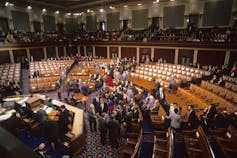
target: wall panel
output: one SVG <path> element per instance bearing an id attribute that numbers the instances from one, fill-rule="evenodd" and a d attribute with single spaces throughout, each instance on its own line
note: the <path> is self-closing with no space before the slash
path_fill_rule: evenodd
<path id="1" fill-rule="evenodd" d="M 9 51 L 0 51 L 0 63 L 2 64 L 6 63 L 10 63 L 11 61 L 10 60 Z"/>
<path id="2" fill-rule="evenodd" d="M 174 63 L 175 54 L 175 50 L 173 49 L 161 49 L 155 48 L 154 53 L 154 58 L 156 61 L 160 58 L 163 58 L 161 59 L 166 60 L 167 63 Z"/>
<path id="3" fill-rule="evenodd" d="M 225 51 L 210 51 L 200 50 L 202 51 L 198 51 L 198 55 L 197 62 L 201 65 L 216 65 L 220 66 L 224 64 L 225 55 Z"/>
<path id="4" fill-rule="evenodd" d="M 100 57 L 107 58 L 107 48 L 105 47 L 95 47 L 95 55 L 99 57 L 102 56 Z"/>
<path id="5" fill-rule="evenodd" d="M 27 58 L 27 54 L 26 49 L 21 49 L 19 50 L 13 50 L 14 60 L 16 62 L 21 62 L 22 57 Z"/>
<path id="6" fill-rule="evenodd" d="M 36 61 L 42 61 L 40 60 L 44 59 L 44 53 L 43 48 L 31 48 L 30 51 L 31 56 L 33 56 L 33 60 Z"/>
<path id="7" fill-rule="evenodd" d="M 132 48 L 122 47 L 121 50 L 121 58 L 125 58 L 125 57 L 129 59 L 130 58 L 131 58 L 135 57 L 136 59 L 136 48 Z"/>

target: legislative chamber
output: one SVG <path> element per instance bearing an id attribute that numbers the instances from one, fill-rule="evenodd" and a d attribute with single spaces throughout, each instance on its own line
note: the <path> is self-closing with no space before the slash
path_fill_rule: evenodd
<path id="1" fill-rule="evenodd" d="M 235 158 L 237 154 L 237 0 L 90 0 L 59 0 L 55 1 L 45 0 L 1 0 L 0 5 L 0 158 L 7 158 Z"/>

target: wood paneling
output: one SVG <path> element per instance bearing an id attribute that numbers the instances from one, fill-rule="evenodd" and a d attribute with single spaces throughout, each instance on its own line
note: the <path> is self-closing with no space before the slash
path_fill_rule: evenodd
<path id="1" fill-rule="evenodd" d="M 56 57 L 56 52 L 55 47 L 48 47 L 46 48 L 47 54 L 47 58 Z"/>
<path id="2" fill-rule="evenodd" d="M 199 52 L 198 50 L 198 55 L 197 62 L 201 65 L 211 65 L 215 66 L 216 65 L 220 66 L 224 64 L 225 55 L 225 51 L 210 51 L 200 50 Z"/>
<path id="3" fill-rule="evenodd" d="M 140 59 L 141 61 L 142 57 L 142 56 L 146 56 L 144 57 L 148 56 L 150 60 L 151 58 L 151 48 L 140 48 L 139 52 L 140 54 L 139 53 Z"/>
<path id="4" fill-rule="evenodd" d="M 110 47 L 110 54 L 109 52 L 110 58 L 112 58 L 112 54 L 116 54 L 117 58 L 118 56 L 118 47 Z"/>
<path id="5" fill-rule="evenodd" d="M 77 47 L 75 46 L 68 46 L 66 47 L 67 53 L 66 51 L 67 56 L 75 56 L 77 53 Z"/>
<path id="6" fill-rule="evenodd" d="M 30 53 L 32 57 L 33 55 L 33 60 L 36 61 L 42 61 L 40 60 L 44 59 L 44 55 L 43 48 L 32 48 L 31 50 L 30 48 Z"/>
<path id="7" fill-rule="evenodd" d="M 26 49 L 22 49 L 18 50 L 13 50 L 14 61 L 17 62 L 17 63 L 22 61 L 22 59 L 21 61 L 22 57 L 27 58 L 27 54 Z"/>
<path id="8" fill-rule="evenodd" d="M 132 48 L 122 47 L 121 50 L 121 58 L 125 58 L 125 57 L 129 59 L 130 58 L 131 58 L 135 57 L 136 59 L 136 48 Z"/>
<path id="9" fill-rule="evenodd" d="M 83 57 L 85 55 L 84 48 L 83 46 L 80 46 L 80 53 Z"/>
<path id="10" fill-rule="evenodd" d="M 64 56 L 64 47 L 58 47 L 58 56 L 60 57 Z"/>
<path id="11" fill-rule="evenodd" d="M 232 51 L 234 52 L 231 52 L 229 60 L 229 65 L 232 66 L 235 64 L 237 64 L 237 51 Z"/>
<path id="12" fill-rule="evenodd" d="M 10 58 L 9 51 L 0 51 L 0 63 L 2 64 L 6 63 L 10 63 Z"/>
<path id="13" fill-rule="evenodd" d="M 91 46 L 87 46 L 86 49 L 87 56 L 93 56 L 93 47 Z"/>
<path id="14" fill-rule="evenodd" d="M 178 64 L 181 64 L 183 56 L 185 58 L 189 58 L 190 59 L 190 63 L 193 63 L 193 59 L 194 51 L 192 50 L 184 50 L 180 49 L 179 51 L 178 60 Z"/>
<path id="15" fill-rule="evenodd" d="M 107 58 L 107 48 L 105 47 L 95 47 L 95 55 L 99 57 L 101 56 L 102 57 Z"/>
<path id="16" fill-rule="evenodd" d="M 174 63 L 175 54 L 175 50 L 173 49 L 159 49 L 155 48 L 154 51 L 154 58 L 156 62 L 159 58 L 163 58 L 161 59 L 166 60 L 167 63 Z"/>

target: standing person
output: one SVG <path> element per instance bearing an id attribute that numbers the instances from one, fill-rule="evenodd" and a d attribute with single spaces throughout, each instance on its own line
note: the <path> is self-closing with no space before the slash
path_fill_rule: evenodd
<path id="1" fill-rule="evenodd" d="M 111 118 L 108 123 L 109 135 L 110 143 L 113 148 L 118 148 L 118 141 L 119 137 L 120 125 L 119 123 L 115 118 L 114 114 L 111 114 Z"/>
<path id="2" fill-rule="evenodd" d="M 58 81 L 55 86 L 58 96 L 58 97 L 61 101 L 61 86 L 60 81 Z"/>
<path id="3" fill-rule="evenodd" d="M 106 114 L 104 113 L 102 113 L 100 118 L 99 119 L 99 127 L 101 139 L 101 144 L 104 145 L 105 145 L 106 141 L 107 130 L 108 126 L 106 120 Z"/>
<path id="4" fill-rule="evenodd" d="M 59 125 L 59 127 L 60 139 L 63 143 L 64 141 L 65 135 L 68 131 L 68 121 L 69 123 L 68 118 L 68 111 L 65 106 L 66 105 L 61 105 L 60 110 L 60 112 L 58 116 L 59 116 L 59 121 L 58 119 Z"/>
<path id="5" fill-rule="evenodd" d="M 176 107 L 174 110 L 174 113 L 170 113 L 170 115 L 166 118 L 170 119 L 170 125 L 174 130 L 175 128 L 175 130 L 180 128 L 181 120 L 181 118 L 179 114 L 178 115 L 178 110 Z"/>
<path id="6" fill-rule="evenodd" d="M 71 86 L 69 78 L 66 84 L 66 88 L 68 98 L 70 96 Z"/>
<path id="7" fill-rule="evenodd" d="M 198 123 L 198 119 L 195 111 L 193 107 L 193 105 L 188 105 L 189 114 L 188 119 L 188 127 L 192 129 L 197 127 Z"/>
<path id="8" fill-rule="evenodd" d="M 88 110 L 89 122 L 91 132 L 96 131 L 94 132 L 98 131 L 96 129 L 96 115 L 95 108 L 93 104 L 90 104 L 90 106 Z"/>
<path id="9" fill-rule="evenodd" d="M 170 87 L 173 92 L 175 89 L 175 79 L 173 75 L 171 75 L 169 79 L 170 81 Z"/>

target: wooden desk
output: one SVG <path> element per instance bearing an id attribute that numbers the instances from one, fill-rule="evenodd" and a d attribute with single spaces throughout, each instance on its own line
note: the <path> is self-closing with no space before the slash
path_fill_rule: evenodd
<path id="1" fill-rule="evenodd" d="M 76 100 L 77 101 L 87 101 L 88 99 L 88 97 L 83 95 L 84 94 L 78 93 L 76 93 L 72 95 L 72 98 Z"/>

